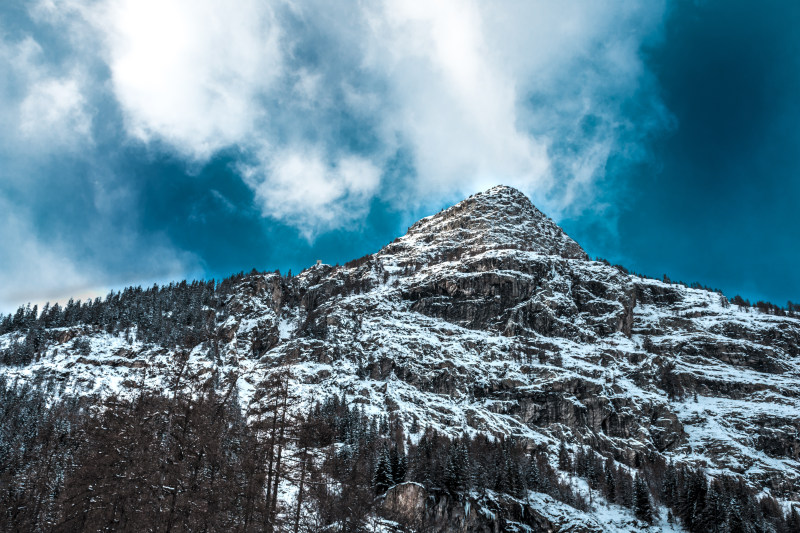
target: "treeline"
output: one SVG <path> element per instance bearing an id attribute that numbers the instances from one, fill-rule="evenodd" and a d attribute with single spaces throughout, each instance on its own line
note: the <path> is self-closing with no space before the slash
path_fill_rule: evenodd
<path id="1" fill-rule="evenodd" d="M 118 292 L 112 291 L 103 299 L 99 298 L 82 302 L 71 299 L 63 307 L 57 303 L 53 305 L 46 304 L 40 311 L 36 305 L 21 306 L 15 313 L 0 318 L 0 335 L 13 332 L 21 334 L 18 340 L 0 352 L 0 365 L 26 365 L 33 361 L 60 333 L 52 328 L 67 328 L 81 326 L 114 334 L 124 333 L 132 340 L 155 343 L 167 347 L 177 346 L 191 348 L 198 344 L 212 339 L 217 323 L 227 319 L 225 304 L 235 285 L 246 276 L 243 272 L 217 282 L 213 280 L 173 283 L 162 286 L 154 285 L 150 288 L 130 287 Z"/>
<path id="2" fill-rule="evenodd" d="M 800 314 L 800 306 L 788 300 L 786 307 L 781 307 L 769 302 L 759 300 L 755 302 L 751 303 L 749 299 L 744 299 L 739 295 L 735 295 L 730 301 L 731 304 L 736 305 L 741 309 L 748 309 L 752 307 L 765 314 L 771 314 L 779 316 L 786 316 L 793 317 Z"/>
<path id="3" fill-rule="evenodd" d="M 630 270 L 622 265 L 618 264 L 613 264 L 601 257 L 595 257 L 595 261 L 614 268 L 624 274 L 638 277 L 644 279 L 657 279 L 669 284 L 678 284 L 688 288 L 704 290 L 708 292 L 722 293 L 721 289 L 710 287 L 698 282 L 693 282 L 688 284 L 682 281 L 673 281 L 665 274 L 660 278 L 650 276 Z"/>

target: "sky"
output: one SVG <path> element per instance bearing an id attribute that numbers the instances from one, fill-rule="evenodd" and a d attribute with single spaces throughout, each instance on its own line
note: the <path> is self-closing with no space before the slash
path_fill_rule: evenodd
<path id="1" fill-rule="evenodd" d="M 502 2 L 389 0 L 377 2 L 170 0 L 6 0 L 0 4 L 0 312 L 10 312 L 21 304 L 100 296 L 125 286 L 222 277 L 251 268 L 297 272 L 319 260 L 334 265 L 375 251 L 402 234 L 412 222 L 499 183 L 520 188 L 590 253 L 648 275 L 700 283 L 755 300 L 800 301 L 800 216 L 800 31 L 800 6 L 789 1 Z"/>

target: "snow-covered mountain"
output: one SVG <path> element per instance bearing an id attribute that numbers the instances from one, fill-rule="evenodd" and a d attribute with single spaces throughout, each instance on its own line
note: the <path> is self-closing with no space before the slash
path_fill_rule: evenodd
<path id="1" fill-rule="evenodd" d="M 555 463 L 562 440 L 572 453 L 585 446 L 627 468 L 636 469 L 644 458 L 656 458 L 704 471 L 711 478 L 742 478 L 751 487 L 777 499 L 787 512 L 800 496 L 800 320 L 730 304 L 722 294 L 627 274 L 623 269 L 590 259 L 581 247 L 516 189 L 498 186 L 414 224 L 407 233 L 376 253 L 340 266 L 317 264 L 290 278 L 277 273 L 252 273 L 237 279 L 218 308 L 205 308 L 211 334 L 189 348 L 144 341 L 135 328 L 117 332 L 89 323 L 53 327 L 38 356 L 25 365 L 0 367 L 9 382 L 32 383 L 49 375 L 59 385 L 52 394 L 130 395 L 142 385 L 157 391 L 168 386 L 168 372 L 178 351 L 188 356 L 188 373 L 200 379 L 217 371 L 236 373 L 239 402 L 251 409 L 275 372 L 287 372 L 297 413 L 334 396 L 361 407 L 367 415 L 393 417 L 414 440 L 427 428 L 454 438 L 484 434 L 499 438 L 517 437 L 532 449 L 548 450 Z M 579 511 L 531 492 L 537 512 L 556 530 L 628 531 L 638 528 L 631 512 L 594 494 L 591 508 Z M 0 336 L 0 350 L 22 341 L 25 332 L 19 329 Z M 680 530 L 680 525 L 667 524 L 665 509 L 651 530 Z M 574 475 L 574 485 L 592 490 Z"/>

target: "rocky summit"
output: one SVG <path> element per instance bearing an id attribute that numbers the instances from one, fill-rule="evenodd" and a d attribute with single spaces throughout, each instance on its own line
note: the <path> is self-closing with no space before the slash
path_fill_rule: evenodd
<path id="1" fill-rule="evenodd" d="M 248 426 L 277 418 L 276 386 L 284 392 L 284 416 L 326 419 L 331 436 L 305 445 L 300 437 L 286 440 L 283 465 L 274 474 L 273 506 L 254 530 L 328 531 L 791 531 L 800 496 L 800 320 L 781 309 L 737 305 L 718 292 L 632 275 L 623 268 L 591 260 L 583 249 L 518 190 L 500 185 L 420 221 L 380 251 L 340 266 L 317 264 L 294 276 L 256 272 L 224 280 L 149 289 L 131 288 L 101 300 L 38 312 L 24 310 L 6 318 L 0 339 L 5 390 L 40 391 L 48 406 L 62 398 L 91 399 L 96 407 L 134 400 L 145 392 L 197 399 L 204 384 L 235 399 Z M 334 456 L 368 472 L 361 517 L 340 517 L 323 504 L 348 486 L 331 464 Z M 401 473 L 381 470 L 386 450 L 406 459 Z M 325 497 L 309 488 L 312 479 L 329 487 Z M 433 466 L 413 469 L 426 452 Z M 488 456 L 500 458 L 485 468 L 477 466 Z"/>

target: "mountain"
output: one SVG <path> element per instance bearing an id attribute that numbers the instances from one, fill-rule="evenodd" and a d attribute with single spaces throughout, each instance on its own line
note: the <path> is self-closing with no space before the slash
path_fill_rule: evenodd
<path id="1" fill-rule="evenodd" d="M 5 397 L 22 401 L 12 391 L 36 391 L 45 407 L 76 397 L 105 413 L 148 392 L 169 399 L 185 394 L 189 405 L 210 388 L 218 398 L 234 397 L 249 428 L 271 420 L 270 477 L 277 420 L 324 421 L 330 437 L 284 439 L 287 462 L 276 468 L 273 513 L 263 520 L 273 529 L 352 530 L 367 526 L 384 531 L 712 531 L 791 531 L 800 496 L 800 320 L 778 309 L 732 305 L 722 293 L 631 275 L 625 269 L 590 259 L 584 250 L 519 191 L 500 185 L 413 224 L 405 235 L 372 254 L 340 266 L 317 264 L 292 277 L 256 271 L 217 283 L 200 282 L 150 289 L 132 288 L 99 301 L 42 310 L 22 309 L 0 325 Z M 330 463 L 334 458 L 370 474 L 362 516 L 349 523 L 323 504 L 347 488 Z M 407 460 L 400 483 L 387 474 L 388 452 Z M 307 487 L 306 474 L 327 487 L 324 498 Z M 0 446 L 31 438 L 5 431 Z M 55 517 L 60 514 L 58 497 L 52 497 Z"/>

